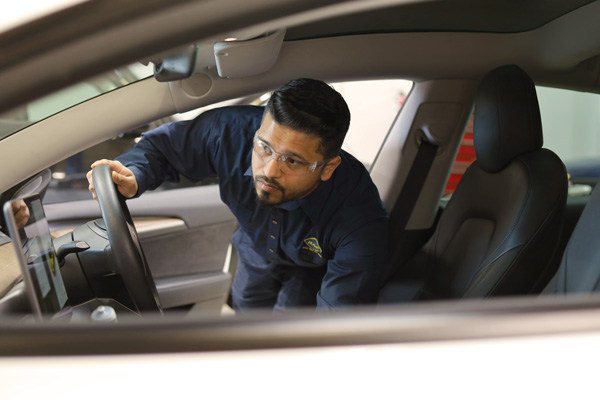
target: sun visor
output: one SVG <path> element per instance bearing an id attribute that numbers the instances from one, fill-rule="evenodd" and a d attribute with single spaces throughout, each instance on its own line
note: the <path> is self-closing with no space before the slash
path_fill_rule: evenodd
<path id="1" fill-rule="evenodd" d="M 281 29 L 249 40 L 235 40 L 233 37 L 231 41 L 218 42 L 214 44 L 214 53 L 219 76 L 227 78 L 239 78 L 253 76 L 266 72 L 274 66 L 278 58 L 285 33 L 285 29 Z"/>

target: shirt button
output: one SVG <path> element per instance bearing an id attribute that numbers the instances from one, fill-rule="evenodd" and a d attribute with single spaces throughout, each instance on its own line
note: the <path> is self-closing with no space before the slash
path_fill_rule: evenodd
<path id="1" fill-rule="evenodd" d="M 274 249 L 271 248 L 270 247 L 269 252 L 274 253 Z"/>
<path id="2" fill-rule="evenodd" d="M 278 224 L 277 220 L 272 220 L 272 223 L 276 225 Z"/>
<path id="3" fill-rule="evenodd" d="M 275 235 L 271 234 L 270 237 L 271 239 L 275 239 L 277 237 Z"/>

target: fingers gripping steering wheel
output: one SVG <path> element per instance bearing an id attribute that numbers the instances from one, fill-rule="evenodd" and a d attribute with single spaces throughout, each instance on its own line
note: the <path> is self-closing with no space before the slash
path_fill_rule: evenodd
<path id="1" fill-rule="evenodd" d="M 156 287 L 147 264 L 130 214 L 124 198 L 117 190 L 112 178 L 112 173 L 109 165 L 101 165 L 94 168 L 92 174 L 94 186 L 107 232 L 110 245 L 116 263 L 116 267 L 132 299 L 140 312 L 149 311 L 160 311 L 161 307 Z"/>

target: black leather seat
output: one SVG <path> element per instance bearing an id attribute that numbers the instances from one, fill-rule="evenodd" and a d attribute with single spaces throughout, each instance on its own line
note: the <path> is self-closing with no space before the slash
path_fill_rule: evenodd
<path id="1" fill-rule="evenodd" d="M 562 260 L 557 272 L 544 290 L 543 294 L 565 295 L 570 294 L 590 294 L 600 291 L 600 250 L 598 246 L 600 242 L 600 229 L 599 225 L 600 217 L 600 187 L 596 186 L 581 215 L 563 254 Z"/>
<path id="2" fill-rule="evenodd" d="M 475 98 L 474 143 L 477 159 L 466 171 L 440 219 L 431 238 L 416 255 L 409 260 L 383 288 L 380 294 L 380 303 L 430 299 L 484 298 L 489 296 L 539 293 L 557 270 L 560 255 L 557 249 L 567 195 L 567 178 L 564 165 L 556 154 L 542 147 L 542 131 L 540 113 L 534 84 L 526 73 L 517 66 L 503 66 L 492 71 L 483 78 Z M 404 281 L 405 271 L 419 271 L 422 277 L 418 289 Z"/>

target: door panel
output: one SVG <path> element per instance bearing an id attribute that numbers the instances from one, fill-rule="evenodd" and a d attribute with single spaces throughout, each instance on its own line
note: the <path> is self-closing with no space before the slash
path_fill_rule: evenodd
<path id="1" fill-rule="evenodd" d="M 235 228 L 235 221 L 205 226 L 160 236 L 145 240 L 141 240 L 141 244 L 154 277 L 157 278 L 222 271 L 228 246 Z"/>
<path id="2" fill-rule="evenodd" d="M 197 308 L 204 310 L 211 309 L 215 311 L 220 311 L 224 303 L 225 297 L 229 289 L 231 278 L 228 273 L 217 272 L 210 274 L 198 274 L 184 275 L 173 277 L 155 279 L 156 284 L 162 306 L 166 309 L 192 304 Z"/>
<path id="3" fill-rule="evenodd" d="M 227 207 L 221 202 L 217 185 L 145 193 L 139 198 L 126 201 L 134 220 L 147 261 L 155 279 L 160 298 L 165 308 L 195 305 L 195 309 L 219 311 L 229 290 L 231 278 L 224 266 L 232 236 L 236 226 L 236 220 Z M 51 231 L 60 235 L 90 220 L 100 218 L 100 208 L 95 200 L 78 201 L 45 205 L 45 209 L 50 225 Z"/>

